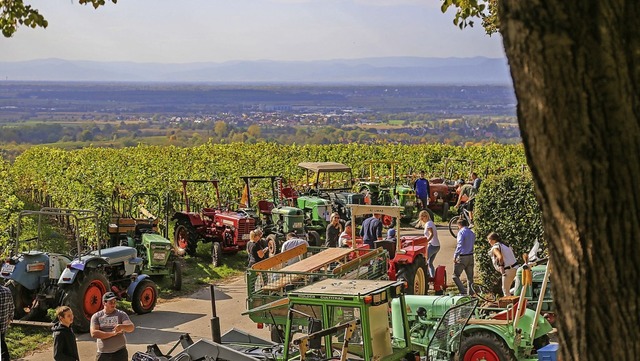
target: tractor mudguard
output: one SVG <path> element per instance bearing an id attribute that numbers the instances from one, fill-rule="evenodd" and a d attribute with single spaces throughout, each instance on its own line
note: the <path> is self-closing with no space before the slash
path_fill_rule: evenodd
<path id="1" fill-rule="evenodd" d="M 83 272 L 86 268 L 90 267 L 94 268 L 101 264 L 106 264 L 105 260 L 99 257 L 94 257 L 88 256 L 81 259 L 75 259 L 71 261 L 63 271 L 58 281 L 58 285 L 69 284 L 74 284 L 76 277 L 79 272 Z"/>
<path id="2" fill-rule="evenodd" d="M 530 309 L 526 309 L 524 314 L 520 318 L 517 325 L 518 328 L 523 330 L 523 337 L 528 337 L 533 323 L 536 318 L 538 323 L 534 337 L 536 339 L 551 332 L 553 328 L 549 322 L 542 315 L 536 315 L 535 311 Z M 514 343 L 514 335 L 512 323 L 508 325 L 486 324 L 467 324 L 464 329 L 464 333 L 480 330 L 492 332 L 505 341 L 509 348 L 513 349 Z"/>
<path id="3" fill-rule="evenodd" d="M 80 263 L 74 266 L 72 261 L 69 267 L 65 268 L 62 273 L 58 281 L 58 285 L 70 284 L 74 283 L 78 273 L 84 270 L 84 263 Z"/>
<path id="4" fill-rule="evenodd" d="M 143 280 L 147 278 L 150 278 L 150 276 L 146 274 L 142 274 L 137 276 L 135 280 L 128 286 L 127 290 L 127 294 L 129 299 L 133 299 L 133 295 L 139 283 Z"/>

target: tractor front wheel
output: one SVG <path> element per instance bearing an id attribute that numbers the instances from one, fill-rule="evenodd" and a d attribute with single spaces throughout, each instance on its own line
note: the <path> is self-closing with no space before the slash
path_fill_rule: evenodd
<path id="1" fill-rule="evenodd" d="M 176 290 L 177 291 L 181 290 L 182 284 L 182 267 L 179 261 L 175 260 L 172 264 L 172 270 L 171 274 L 172 280 L 171 278 L 172 283 L 171 285 L 172 289 Z"/>
<path id="2" fill-rule="evenodd" d="M 189 255 L 193 257 L 196 253 L 197 239 L 195 231 L 191 226 L 183 224 L 179 224 L 176 228 L 174 234 L 174 247 L 179 255 L 184 252 Z"/>
<path id="3" fill-rule="evenodd" d="M 222 250 L 221 246 L 219 242 L 213 242 L 212 245 L 212 263 L 213 267 L 218 267 L 221 263 Z"/>
<path id="4" fill-rule="evenodd" d="M 133 310 L 138 314 L 145 314 L 151 312 L 155 307 L 157 300 L 157 288 L 154 282 L 148 279 L 144 279 L 139 283 L 134 292 L 131 302 Z"/>
<path id="5" fill-rule="evenodd" d="M 426 294 L 428 290 L 427 273 L 426 263 L 423 257 L 417 257 L 412 264 L 400 268 L 397 274 L 397 279 L 406 281 L 408 284 L 407 294 L 414 295 L 422 295 Z"/>
<path id="6" fill-rule="evenodd" d="M 484 331 L 486 332 L 474 332 L 467 335 L 463 335 L 460 347 L 459 361 L 514 361 L 516 360 L 512 351 L 508 347 L 503 340 L 493 333 Z"/>
<path id="7" fill-rule="evenodd" d="M 74 316 L 74 328 L 77 332 L 82 333 L 88 332 L 90 328 L 90 321 L 92 315 L 102 309 L 102 297 L 109 289 L 109 282 L 104 274 L 94 270 L 86 272 L 84 275 L 79 274 L 75 282 L 66 293 L 63 299 L 63 304 L 69 306 L 73 312 Z"/>

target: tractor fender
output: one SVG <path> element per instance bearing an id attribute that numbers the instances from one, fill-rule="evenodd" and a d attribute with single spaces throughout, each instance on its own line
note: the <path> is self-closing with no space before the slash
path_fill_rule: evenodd
<path id="1" fill-rule="evenodd" d="M 189 224 L 194 227 L 202 226 L 204 223 L 199 213 L 192 212 L 188 213 L 184 212 L 186 213 L 179 213 L 175 214 L 172 218 L 173 220 L 177 220 L 179 222 Z"/>
<path id="2" fill-rule="evenodd" d="M 67 266 L 63 271 L 58 281 L 58 285 L 70 284 L 74 283 L 78 274 L 85 271 L 85 269 L 91 268 L 95 268 L 100 267 L 107 264 L 105 260 L 99 257 L 92 257 L 92 258 L 80 260 L 79 259 L 75 259 L 67 265 Z"/>
<path id="3" fill-rule="evenodd" d="M 447 285 L 446 272 L 446 267 L 442 265 L 438 265 L 435 270 L 435 274 L 433 280 L 432 280 L 434 284 L 434 290 L 438 292 L 439 291 L 443 291 L 445 290 Z"/>
<path id="4" fill-rule="evenodd" d="M 131 283 L 128 287 L 127 289 L 127 293 L 129 300 L 133 300 L 133 295 L 137 287 L 141 281 L 145 279 L 150 278 L 150 276 L 146 274 L 139 274 Z"/>
<path id="5" fill-rule="evenodd" d="M 518 321 L 517 328 L 522 330 L 523 338 L 528 338 L 529 337 L 532 324 L 536 318 L 538 323 L 534 337 L 536 339 L 549 333 L 553 329 L 550 323 L 541 315 L 536 315 L 535 311 L 527 308 Z M 513 322 L 508 325 L 486 324 L 467 324 L 464 329 L 464 334 L 472 333 L 476 331 L 492 332 L 506 343 L 510 349 L 514 349 L 514 339 L 515 335 L 513 331 Z"/>

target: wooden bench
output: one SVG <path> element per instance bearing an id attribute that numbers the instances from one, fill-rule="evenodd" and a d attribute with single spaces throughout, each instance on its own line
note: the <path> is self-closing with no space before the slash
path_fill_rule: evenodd
<path id="1" fill-rule="evenodd" d="M 323 251 L 296 262 L 279 270 L 277 279 L 269 281 L 260 288 L 265 291 L 282 291 L 287 285 L 302 281 L 308 276 L 308 273 L 319 272 L 328 272 L 327 267 L 332 263 L 340 261 L 351 253 L 352 249 L 340 248 L 329 248 Z M 283 253 L 281 255 L 294 250 L 300 247 L 306 247 L 306 245 L 301 245 Z M 267 261 L 267 260 L 255 264 L 252 269 L 260 263 Z M 286 257 L 285 260 L 290 260 L 292 257 Z M 277 255 L 273 258 L 279 257 Z"/>

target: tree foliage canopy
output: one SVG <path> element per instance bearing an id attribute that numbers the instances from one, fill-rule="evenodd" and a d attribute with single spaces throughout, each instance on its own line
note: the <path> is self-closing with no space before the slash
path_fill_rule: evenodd
<path id="1" fill-rule="evenodd" d="M 10 37 L 15 33 L 20 26 L 27 26 L 33 28 L 40 27 L 45 28 L 48 26 L 48 22 L 44 16 L 40 14 L 38 10 L 27 4 L 25 4 L 23 0 L 3 0 L 0 4 L 0 26 L 3 36 Z M 77 0 L 81 5 L 92 5 L 95 9 L 106 4 L 107 0 Z M 117 3 L 117 0 L 108 0 L 113 3 Z"/>
<path id="2" fill-rule="evenodd" d="M 442 3 L 441 9 L 444 14 L 450 7 L 456 7 L 453 23 L 462 29 L 468 26 L 473 27 L 474 23 L 473 18 L 479 18 L 482 22 L 482 26 L 484 27 L 487 34 L 491 35 L 497 32 L 499 28 L 498 5 L 498 0 L 443 0 Z"/>

